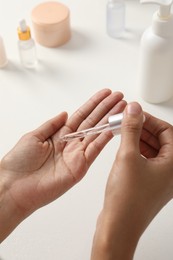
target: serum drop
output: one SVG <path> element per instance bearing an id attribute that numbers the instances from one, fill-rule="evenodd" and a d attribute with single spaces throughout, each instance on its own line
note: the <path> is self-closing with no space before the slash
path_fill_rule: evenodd
<path id="1" fill-rule="evenodd" d="M 108 0 L 107 5 L 107 15 L 106 13 L 107 18 L 105 19 L 107 19 L 106 24 L 107 22 L 107 32 L 110 37 L 117 38 L 121 37 L 123 33 L 125 30 L 125 4 L 124 0 Z"/>
<path id="2" fill-rule="evenodd" d="M 37 62 L 36 52 L 35 43 L 33 39 L 31 38 L 31 34 L 30 29 L 26 24 L 25 20 L 21 20 L 19 23 L 18 32 L 19 41 L 18 42 L 18 46 L 20 59 L 23 66 L 27 68 L 34 68 Z"/>

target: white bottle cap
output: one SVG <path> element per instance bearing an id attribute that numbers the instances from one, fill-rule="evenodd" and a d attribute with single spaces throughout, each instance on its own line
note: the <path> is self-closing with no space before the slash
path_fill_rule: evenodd
<path id="1" fill-rule="evenodd" d="M 8 59 L 7 58 L 5 49 L 2 37 L 0 35 L 0 68 L 2 68 L 6 66 L 8 62 Z"/>
<path id="2" fill-rule="evenodd" d="M 159 10 L 155 12 L 153 16 L 152 27 L 153 32 L 159 36 L 164 37 L 172 37 L 173 23 L 173 15 L 171 12 L 171 5 L 173 4 L 173 0 L 140 0 L 141 4 L 150 3 L 158 4 L 159 6 Z"/>
<path id="3" fill-rule="evenodd" d="M 173 4 L 173 0 L 141 0 L 140 2 L 145 4 L 146 3 L 151 3 L 160 5 L 159 11 L 158 12 L 158 16 L 159 14 L 160 18 L 166 19 L 169 18 L 171 10 L 171 5 Z"/>

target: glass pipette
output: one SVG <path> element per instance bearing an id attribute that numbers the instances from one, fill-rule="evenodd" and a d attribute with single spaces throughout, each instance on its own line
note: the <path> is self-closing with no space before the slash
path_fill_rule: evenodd
<path id="1" fill-rule="evenodd" d="M 62 142 L 66 142 L 71 141 L 78 138 L 83 138 L 89 135 L 93 135 L 108 131 L 112 131 L 114 135 L 120 134 L 121 123 L 123 118 L 123 113 L 118 114 L 114 115 L 113 115 L 108 118 L 108 123 L 103 125 L 97 126 L 83 130 L 79 131 L 64 135 L 65 136 L 60 137 L 60 141 Z"/>

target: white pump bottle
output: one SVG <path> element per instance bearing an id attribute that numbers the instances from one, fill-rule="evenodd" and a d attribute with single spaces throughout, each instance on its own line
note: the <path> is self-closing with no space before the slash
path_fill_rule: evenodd
<path id="1" fill-rule="evenodd" d="M 173 15 L 171 12 L 171 7 L 173 0 L 141 0 L 140 3 L 153 3 L 161 5 L 159 9 L 156 13 L 154 13 L 151 27 L 144 32 L 141 40 L 140 59 L 139 85 L 141 89 L 141 95 L 144 100 L 150 103 L 161 103 L 170 99 L 173 95 Z"/>

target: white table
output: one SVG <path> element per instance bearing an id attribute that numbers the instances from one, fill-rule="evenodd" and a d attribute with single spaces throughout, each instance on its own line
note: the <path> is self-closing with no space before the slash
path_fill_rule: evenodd
<path id="1" fill-rule="evenodd" d="M 128 102 L 136 100 L 141 103 L 143 109 L 173 124 L 172 110 L 173 106 L 173 100 L 161 105 L 153 105 L 145 103 L 140 97 L 138 82 L 139 42 L 143 31 L 150 23 L 152 14 L 157 6 L 141 6 L 137 0 L 126 0 L 126 24 L 127 30 L 123 39 L 116 40 L 108 37 L 105 31 L 105 22 L 106 0 L 64 0 L 63 2 L 70 8 L 71 12 L 72 40 L 67 44 L 57 49 L 50 49 L 37 45 L 37 51 L 39 59 L 38 67 L 34 70 L 26 70 L 20 65 L 17 47 L 17 34 L 16 30 L 19 20 L 25 18 L 32 29 L 30 15 L 31 9 L 41 1 L 35 0 L 1 0 L 0 7 L 0 32 L 4 39 L 9 61 L 8 67 L 0 72 L 0 142 L 1 146 L 0 153 L 0 158 L 9 151 L 23 134 L 35 128 L 45 121 L 62 111 L 67 110 L 70 114 L 75 110 L 95 92 L 106 87 L 123 92 Z M 97 217 L 102 205 L 106 180 L 117 149 L 119 144 L 120 137 L 116 137 L 108 145 L 90 169 L 87 176 L 77 185 L 58 200 L 39 210 L 23 222 L 2 244 L 0 250 L 0 260 L 48 260 L 68 260 L 88 260 L 90 255 L 92 241 Z M 173 254 L 172 242 L 173 238 L 173 205 L 171 201 L 159 214 L 149 227 L 141 239 L 135 255 L 135 260 L 173 260 Z"/>

